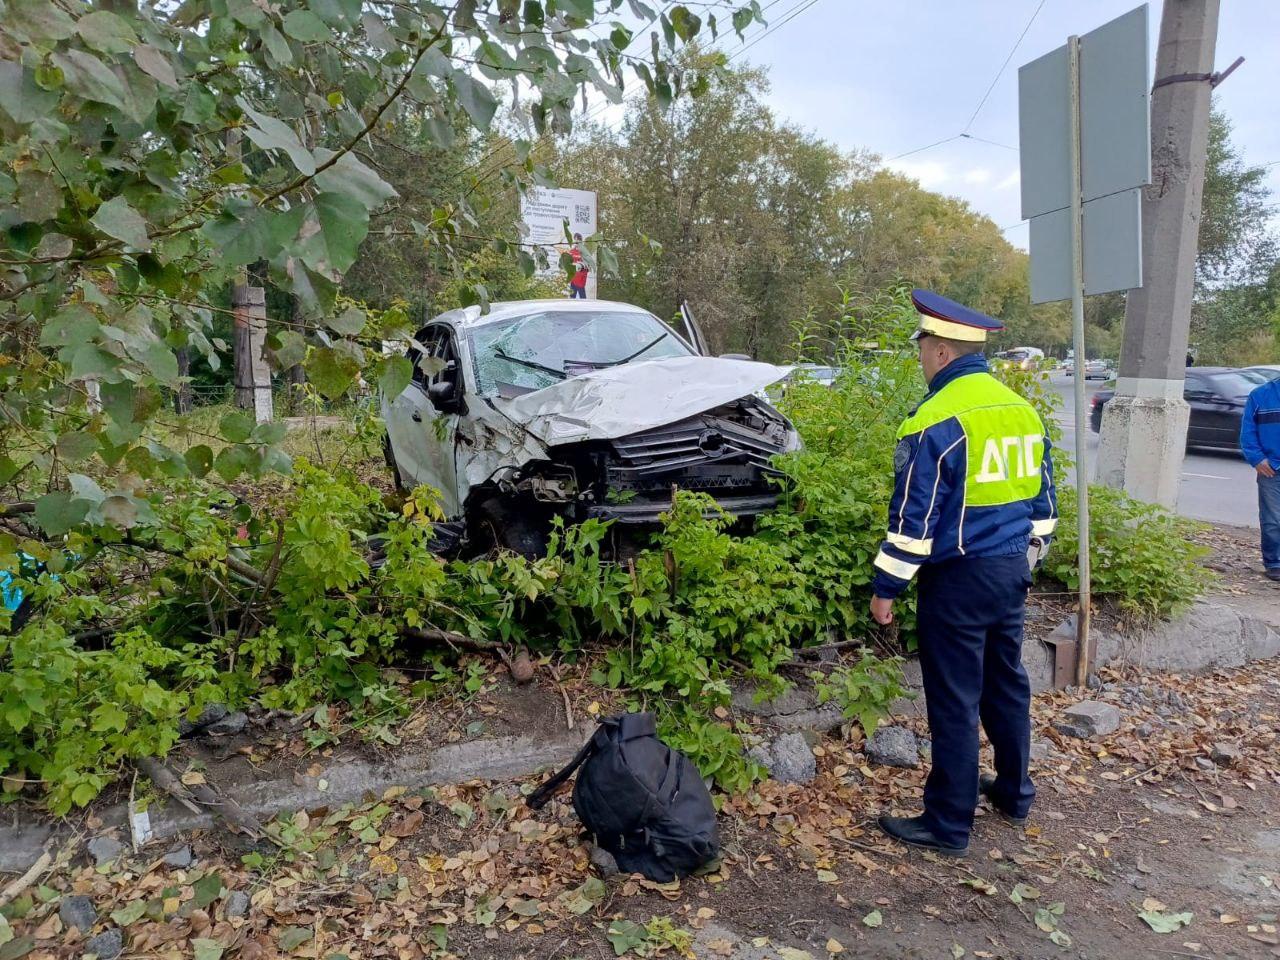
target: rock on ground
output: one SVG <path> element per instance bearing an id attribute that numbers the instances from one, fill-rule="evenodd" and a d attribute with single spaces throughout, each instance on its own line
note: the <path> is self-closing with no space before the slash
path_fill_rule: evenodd
<path id="1" fill-rule="evenodd" d="M 189 721 L 184 718 L 179 721 L 179 731 L 182 736 L 186 736 L 203 729 L 227 716 L 229 711 L 224 704 L 208 704 L 194 721 Z"/>
<path id="2" fill-rule="evenodd" d="M 98 836 L 89 841 L 87 848 L 96 865 L 100 866 L 118 859 L 125 849 L 124 845 L 112 837 L 108 836 Z"/>
<path id="3" fill-rule="evenodd" d="M 1065 710 L 1063 716 L 1054 722 L 1054 728 L 1065 735 L 1083 739 L 1088 739 L 1113 733 L 1120 728 L 1121 715 L 1116 707 L 1110 704 L 1091 700 L 1086 700 L 1074 704 Z"/>
<path id="4" fill-rule="evenodd" d="M 229 714 L 205 727 L 203 732 L 209 735 L 216 736 L 232 735 L 242 732 L 248 724 L 248 716 L 240 710 Z"/>
<path id="5" fill-rule="evenodd" d="M 79 895 L 63 896 L 59 909 L 59 916 L 64 926 L 77 928 L 82 935 L 88 933 L 93 927 L 97 921 L 97 913 L 91 897 Z"/>
<path id="6" fill-rule="evenodd" d="M 248 912 L 250 904 L 250 898 L 244 891 L 233 891 L 228 896 L 226 901 L 225 914 L 226 918 L 235 918 L 244 917 Z"/>
<path id="7" fill-rule="evenodd" d="M 122 930 L 113 927 L 89 939 L 85 945 L 85 952 L 94 954 L 101 960 L 114 960 L 121 955 L 123 944 Z"/>
<path id="8" fill-rule="evenodd" d="M 802 734 L 795 732 L 781 735 L 772 741 L 756 746 L 749 751 L 749 756 L 767 768 L 772 779 L 784 783 L 803 783 L 811 781 L 816 775 L 816 761 L 811 748 Z"/>
<path id="9" fill-rule="evenodd" d="M 878 764 L 909 768 L 918 767 L 920 763 L 919 743 L 914 733 L 903 727 L 881 725 L 866 743 L 864 751 L 869 759 Z"/>
<path id="10" fill-rule="evenodd" d="M 192 849 L 189 845 L 181 845 L 171 850 L 163 856 L 163 861 L 167 866 L 179 869 L 184 869 L 190 867 L 193 861 Z"/>
<path id="11" fill-rule="evenodd" d="M 1240 759 L 1242 755 L 1240 748 L 1233 744 L 1225 742 L 1217 742 L 1211 746 L 1210 758 L 1215 764 L 1228 765 Z"/>

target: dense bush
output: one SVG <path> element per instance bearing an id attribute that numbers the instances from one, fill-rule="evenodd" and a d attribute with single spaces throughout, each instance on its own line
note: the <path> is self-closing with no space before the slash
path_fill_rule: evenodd
<path id="1" fill-rule="evenodd" d="M 440 517 L 433 493 L 423 488 L 394 505 L 342 464 L 313 465 L 298 457 L 289 475 L 243 501 L 203 480 L 176 479 L 126 536 L 106 526 L 88 528 L 55 545 L 25 542 L 50 568 L 36 580 L 23 580 L 42 613 L 15 635 L 0 635 L 0 774 L 10 795 L 36 781 L 57 813 L 87 802 L 133 758 L 166 753 L 176 739 L 178 720 L 213 701 L 301 709 L 320 702 L 346 702 L 349 716 L 366 734 L 395 742 L 394 724 L 415 697 L 478 687 L 477 670 L 457 671 L 457 650 L 421 643 L 433 631 L 569 657 L 603 652 L 596 680 L 624 691 L 630 705 L 657 710 L 662 733 L 728 789 L 744 789 L 761 771 L 743 756 L 740 732 L 727 718 L 731 680 L 749 679 L 766 695 L 784 688 L 780 667 L 798 645 L 854 636 L 881 650 L 892 642 L 868 618 L 872 561 L 885 527 L 896 429 L 924 393 L 919 370 L 905 338 L 917 318 L 901 291 L 853 310 L 846 302 L 840 378 L 829 388 L 799 379 L 780 402 L 806 440 L 805 449 L 780 459 L 785 478 L 783 505 L 746 537 L 731 532 L 729 519 L 704 495 L 680 492 L 648 549 L 625 566 L 601 558 L 608 527 L 596 521 L 554 531 L 546 556 L 530 560 L 505 552 L 470 561 L 444 561 L 431 552 L 432 522 Z M 1204 586 L 1186 521 L 1103 491 L 1094 510 L 1095 595 L 1112 597 L 1134 613 L 1163 614 Z M 867 653 L 821 682 L 820 691 L 870 732 L 901 689 L 899 662 Z M 1070 586 L 1074 576 L 1073 501 L 1062 491 L 1064 522 L 1047 571 Z M 1038 374 L 1001 373 L 1050 419 L 1054 397 Z M 429 661 L 431 679 L 407 686 L 391 668 L 413 655 Z M 908 593 L 898 605 L 899 642 L 911 642 L 915 599 Z M 352 443 L 370 452 L 370 417 L 361 418 Z"/>
<path id="2" fill-rule="evenodd" d="M 1107 487 L 1089 486 L 1091 582 L 1092 596 L 1112 599 L 1125 613 L 1145 619 L 1177 613 L 1197 598 L 1211 581 L 1211 572 L 1199 562 L 1209 551 L 1195 541 L 1194 534 L 1205 526 Z M 1077 501 L 1075 488 L 1061 488 L 1059 502 L 1062 515 L 1057 542 L 1046 563 L 1046 573 L 1074 591 L 1079 585 Z"/>

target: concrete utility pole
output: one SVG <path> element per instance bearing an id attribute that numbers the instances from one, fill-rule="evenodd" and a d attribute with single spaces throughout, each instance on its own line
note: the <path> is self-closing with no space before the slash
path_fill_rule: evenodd
<path id="1" fill-rule="evenodd" d="M 1143 500 L 1172 508 L 1176 505 L 1190 409 L 1183 395 L 1210 112 L 1210 99 L 1220 0 L 1164 0 L 1151 108 L 1152 184 L 1144 189 L 1142 216 L 1144 285 L 1127 293 L 1124 336 L 1116 395 L 1105 407 L 1100 441 L 1097 480 Z"/>

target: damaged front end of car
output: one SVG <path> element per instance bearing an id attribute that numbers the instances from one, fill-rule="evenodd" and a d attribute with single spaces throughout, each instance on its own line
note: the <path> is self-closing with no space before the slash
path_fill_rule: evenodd
<path id="1" fill-rule="evenodd" d="M 678 490 L 707 493 L 726 514 L 743 523 L 776 507 L 783 488 L 775 457 L 800 448 L 799 436 L 786 418 L 755 391 L 786 372 L 768 365 L 706 358 L 690 358 L 643 365 L 650 368 L 623 370 L 519 397 L 494 409 L 503 413 L 511 432 L 524 435 L 524 451 L 536 444 L 546 452 L 516 465 L 509 461 L 470 491 L 468 528 L 477 532 L 477 547 L 502 546 L 533 554 L 543 549 L 555 515 L 572 524 L 593 519 L 612 522 L 619 535 L 634 536 L 656 526 Z"/>

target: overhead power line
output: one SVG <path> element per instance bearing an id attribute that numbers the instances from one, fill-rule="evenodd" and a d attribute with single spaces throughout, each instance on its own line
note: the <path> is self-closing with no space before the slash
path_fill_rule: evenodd
<path id="1" fill-rule="evenodd" d="M 1046 3 L 1046 0 L 1041 0 L 1025 25 L 994 78 L 971 115 L 962 132 L 967 133 L 983 108 L 989 97 L 1011 61 L 1021 43 Z"/>

